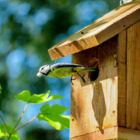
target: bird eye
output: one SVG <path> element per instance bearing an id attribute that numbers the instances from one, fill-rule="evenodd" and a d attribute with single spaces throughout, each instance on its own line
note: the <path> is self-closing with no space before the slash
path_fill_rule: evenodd
<path id="1" fill-rule="evenodd" d="M 43 70 L 45 68 L 43 67 L 40 69 Z"/>

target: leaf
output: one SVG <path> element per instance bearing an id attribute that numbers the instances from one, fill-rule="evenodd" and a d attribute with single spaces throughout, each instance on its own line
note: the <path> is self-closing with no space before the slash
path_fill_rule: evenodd
<path id="1" fill-rule="evenodd" d="M 29 91 L 27 90 L 25 90 L 20 93 L 14 96 L 15 98 L 21 101 L 27 102 L 31 99 L 31 95 Z"/>
<path id="2" fill-rule="evenodd" d="M 12 133 L 14 129 L 10 126 L 8 125 L 7 127 L 3 124 L 1 124 L 0 127 L 0 138 L 5 137 L 6 138 L 8 134 L 9 137 L 10 133 Z M 16 132 L 14 133 L 13 133 L 10 139 L 11 140 L 20 140 L 20 139 L 17 132 Z M 6 128 L 8 127 L 8 129 Z"/>
<path id="3" fill-rule="evenodd" d="M 66 108 L 57 104 L 50 107 L 49 104 L 46 104 L 42 106 L 40 110 L 41 110 L 41 113 L 38 114 L 38 120 L 40 121 L 44 121 L 48 122 L 51 126 L 58 130 L 64 130 L 64 128 L 69 128 L 69 124 L 70 118 L 69 116 L 59 115 L 62 113 L 68 109 L 69 108 Z"/>
<path id="4" fill-rule="evenodd" d="M 46 113 L 57 114 L 61 114 L 67 110 L 68 108 L 61 106 L 57 104 L 54 105 L 50 107 L 49 104 L 47 104 L 43 105 L 40 109 L 41 113 L 45 113 L 48 112 Z"/>
<path id="5" fill-rule="evenodd" d="M 63 97 L 59 95 L 52 95 L 54 96 L 50 96 L 47 100 L 48 101 L 56 99 L 62 99 Z"/>
<path id="6" fill-rule="evenodd" d="M 28 90 L 24 90 L 24 91 L 16 95 L 15 94 L 15 98 L 16 98 L 21 101 L 23 101 L 29 103 L 37 103 L 35 104 L 39 103 L 43 103 L 51 100 L 58 99 L 64 98 L 63 97 L 59 95 L 55 95 L 48 97 L 50 93 L 50 91 L 47 92 L 43 94 L 38 94 L 40 95 L 36 94 L 31 95 L 31 94 Z"/>
<path id="7" fill-rule="evenodd" d="M 0 95 L 2 92 L 2 88 L 0 84 Z"/>

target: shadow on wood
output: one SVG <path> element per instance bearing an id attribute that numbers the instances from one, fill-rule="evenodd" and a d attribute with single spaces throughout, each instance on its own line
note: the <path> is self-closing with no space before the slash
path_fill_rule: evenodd
<path id="1" fill-rule="evenodd" d="M 104 118 L 106 114 L 106 108 L 105 99 L 102 87 L 102 84 L 100 83 L 96 83 L 93 88 L 94 88 L 94 92 L 93 96 L 92 105 L 94 113 L 95 118 L 98 123 L 99 126 L 97 126 L 103 135 L 104 131 L 102 128 L 104 119 Z"/>

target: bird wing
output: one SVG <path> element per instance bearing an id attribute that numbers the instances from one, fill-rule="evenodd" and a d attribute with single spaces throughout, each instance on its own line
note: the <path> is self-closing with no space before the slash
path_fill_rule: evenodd
<path id="1" fill-rule="evenodd" d="M 53 70 L 57 68 L 66 67 L 74 67 L 72 68 L 78 67 L 82 67 L 82 66 L 77 64 L 63 63 L 55 63 L 57 64 L 53 64 L 51 67 L 51 70 Z"/>

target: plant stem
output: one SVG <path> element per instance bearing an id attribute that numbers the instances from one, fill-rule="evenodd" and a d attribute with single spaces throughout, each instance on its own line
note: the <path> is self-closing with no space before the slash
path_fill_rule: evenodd
<path id="1" fill-rule="evenodd" d="M 18 130 L 24 127 L 28 124 L 30 123 L 38 117 L 36 116 L 33 118 L 25 124 L 12 132 L 9 137 L 8 139 L 10 139 L 13 133 L 17 132 Z"/>
<path id="2" fill-rule="evenodd" d="M 23 116 L 26 109 L 28 105 L 28 102 L 25 106 L 23 111 L 19 119 L 14 128 L 14 130 L 15 130 L 20 121 Z"/>
<path id="3" fill-rule="evenodd" d="M 9 136 L 8 139 L 10 139 L 13 133 L 16 132 L 15 130 L 19 123 L 24 114 L 25 111 L 28 105 L 28 102 L 25 106 L 23 111 L 18 121 L 15 126 L 13 131 L 12 132 Z"/>
<path id="4" fill-rule="evenodd" d="M 33 118 L 25 124 L 14 131 L 15 132 L 16 132 L 20 129 L 24 127 L 30 123 L 38 117 L 36 116 Z"/>
<path id="5" fill-rule="evenodd" d="M 8 140 L 8 134 L 4 127 L 1 125 L 1 126 L 5 132 L 6 134 Z"/>
<path id="6" fill-rule="evenodd" d="M 1 120 L 2 120 L 6 127 L 9 133 L 10 133 L 9 129 L 7 125 L 1 115 L 0 116 Z"/>

